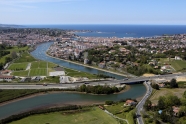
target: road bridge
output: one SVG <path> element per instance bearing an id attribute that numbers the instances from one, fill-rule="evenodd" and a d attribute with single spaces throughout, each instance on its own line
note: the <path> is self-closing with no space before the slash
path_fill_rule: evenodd
<path id="1" fill-rule="evenodd" d="M 184 73 L 181 73 L 177 74 L 162 75 L 158 75 L 149 77 L 140 77 L 128 79 L 120 80 L 113 80 L 103 81 L 87 82 L 89 81 L 78 83 L 74 83 L 58 84 L 47 84 L 47 86 L 32 84 L 23 84 L 25 85 L 18 83 L 20 84 L 12 84 L 8 83 L 5 85 L 1 84 L 0 87 L 0 89 L 49 89 L 54 88 L 65 89 L 72 88 L 74 89 L 84 84 L 87 85 L 95 86 L 98 85 L 102 85 L 102 86 L 104 85 L 113 86 L 126 84 L 126 85 L 142 83 L 146 81 L 149 81 L 157 79 L 170 79 L 175 78 L 181 76 L 186 76 L 186 74 Z"/>

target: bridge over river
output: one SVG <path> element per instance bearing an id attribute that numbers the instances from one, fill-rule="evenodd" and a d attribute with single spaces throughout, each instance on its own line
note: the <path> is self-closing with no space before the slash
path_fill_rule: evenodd
<path id="1" fill-rule="evenodd" d="M 73 83 L 57 84 L 49 84 L 46 86 L 41 85 L 43 84 L 38 85 L 34 84 L 29 85 L 31 84 L 12 84 L 0 85 L 0 89 L 45 89 L 56 88 L 63 89 L 72 88 L 76 88 L 84 84 L 86 85 L 90 85 L 94 86 L 99 85 L 106 85 L 113 86 L 127 84 L 125 85 L 136 84 L 142 83 L 146 81 L 161 79 L 168 80 L 169 80 L 173 78 L 176 78 L 180 76 L 186 76 L 186 74 L 184 73 L 179 73 L 177 74 L 160 75 L 159 75 L 148 77 L 139 77 L 135 78 L 127 79 L 126 78 L 122 80 L 116 80 L 100 81 L 91 82 L 85 81 L 87 82 Z"/>

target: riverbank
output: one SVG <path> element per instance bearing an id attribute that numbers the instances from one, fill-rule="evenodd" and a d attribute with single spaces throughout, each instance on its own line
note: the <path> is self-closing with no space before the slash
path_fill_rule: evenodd
<path id="1" fill-rule="evenodd" d="M 72 61 L 59 58 L 51 56 L 50 55 L 46 53 L 47 56 L 53 58 L 60 60 L 61 60 L 71 63 L 83 66 L 90 68 L 96 69 L 102 71 L 107 72 L 118 75 L 126 77 L 130 76 L 129 75 L 125 74 L 123 74 L 111 71 L 103 69 L 100 68 L 87 65 L 76 62 Z"/>
<path id="2" fill-rule="evenodd" d="M 14 102 L 20 101 L 26 99 L 32 98 L 37 96 L 49 94 L 58 93 L 72 93 L 83 94 L 98 95 L 110 95 L 108 94 L 95 94 L 82 92 L 74 91 L 45 91 L 41 92 L 30 94 L 24 96 L 18 97 L 14 99 L 8 100 L 4 102 L 0 103 L 0 106 L 6 105 Z M 126 85 L 125 89 L 117 93 L 112 93 L 115 94 L 119 94 L 129 91 L 131 87 L 128 85 Z M 82 102 L 79 102 L 81 103 L 77 105 L 85 105 L 87 102 L 86 103 Z M 94 104 L 94 102 L 90 102 L 90 104 Z"/>

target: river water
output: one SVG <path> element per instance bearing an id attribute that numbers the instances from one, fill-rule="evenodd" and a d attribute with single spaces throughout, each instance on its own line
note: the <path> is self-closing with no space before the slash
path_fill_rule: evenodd
<path id="1" fill-rule="evenodd" d="M 142 84 L 138 84 L 134 85 L 131 85 L 131 87 L 127 92 L 119 93 L 121 94 L 101 95 L 82 94 L 80 93 L 68 93 L 64 92 L 58 93 L 49 93 L 42 95 L 40 95 L 13 102 L 5 105 L 1 105 L 0 108 L 0 119 L 11 115 L 26 111 L 28 110 L 37 108 L 50 105 L 63 104 L 72 104 L 91 103 L 96 103 L 103 102 L 107 100 L 119 101 L 119 100 L 127 98 L 137 98 L 142 96 L 145 94 L 146 90 L 145 86 Z M 46 43 L 39 45 L 36 50 L 31 53 L 34 57 L 43 60 L 55 63 L 65 67 L 72 68 L 78 70 L 96 74 L 100 73 L 112 76 L 114 76 L 118 79 L 120 79 L 124 78 L 124 77 L 106 72 L 101 71 L 94 69 L 85 67 L 60 60 L 56 59 L 46 56 L 45 52 L 51 44 L 52 43 Z"/>

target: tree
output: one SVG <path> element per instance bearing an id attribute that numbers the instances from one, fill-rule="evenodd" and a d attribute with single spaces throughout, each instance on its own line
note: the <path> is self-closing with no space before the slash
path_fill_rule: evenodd
<path id="1" fill-rule="evenodd" d="M 170 88 L 178 88 L 178 83 L 177 85 L 176 79 L 173 78 L 170 82 Z"/>
<path id="2" fill-rule="evenodd" d="M 144 105 L 144 107 L 148 112 L 151 108 L 152 102 L 149 100 L 147 100 Z"/>
<path id="3" fill-rule="evenodd" d="M 183 95 L 184 98 L 186 98 L 186 90 Z"/>
<path id="4" fill-rule="evenodd" d="M 12 59 L 13 59 L 17 58 L 17 54 L 14 50 L 11 54 Z"/>
<path id="5" fill-rule="evenodd" d="M 152 88 L 157 89 L 155 90 L 159 90 L 159 85 L 157 84 L 152 84 Z"/>
<path id="6" fill-rule="evenodd" d="M 163 96 L 159 97 L 158 104 L 158 108 L 162 110 L 163 109 L 165 108 L 165 99 L 164 101 L 165 97 L 161 97 Z"/>

